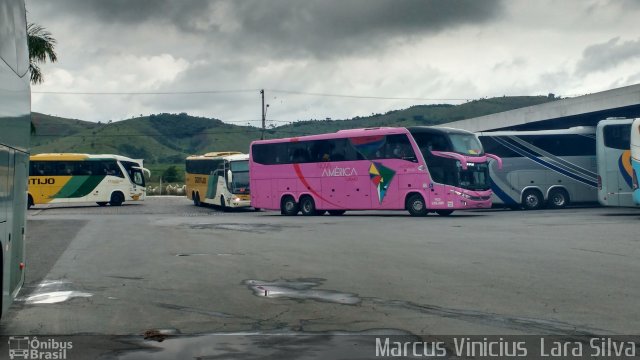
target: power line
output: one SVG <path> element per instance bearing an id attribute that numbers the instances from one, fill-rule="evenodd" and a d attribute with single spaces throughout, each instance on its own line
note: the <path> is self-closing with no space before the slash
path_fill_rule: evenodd
<path id="1" fill-rule="evenodd" d="M 240 89 L 238 90 L 213 90 L 191 91 L 177 91 L 155 92 L 83 92 L 61 91 L 32 91 L 32 93 L 41 94 L 70 95 L 181 95 L 204 94 L 217 94 L 238 93 L 242 93 L 255 92 L 259 89 Z"/>
<path id="2" fill-rule="evenodd" d="M 252 129 L 233 130 L 223 131 L 211 131 L 193 132 L 181 134 L 98 134 L 72 134 L 68 135 L 60 134 L 34 134 L 33 137 L 85 137 L 89 138 L 120 137 L 183 137 L 204 134 L 237 134 L 251 132 L 261 133 L 262 129 L 258 128 Z M 312 133 L 308 132 L 287 130 L 267 129 L 266 132 L 271 132 L 285 134 L 311 135 Z"/>
<path id="3" fill-rule="evenodd" d="M 302 95 L 313 96 L 328 97 L 351 98 L 368 99 L 391 100 L 409 100 L 432 101 L 466 101 L 471 99 L 461 98 L 431 98 L 409 97 L 397 97 L 375 96 L 354 95 L 342 94 L 320 93 L 310 92 L 294 91 L 274 89 L 266 89 L 272 92 L 278 93 L 282 93 L 296 95 Z"/>
<path id="4" fill-rule="evenodd" d="M 99 92 L 101 91 L 89 92 L 59 91 L 31 91 L 35 94 L 62 95 L 182 95 L 205 94 L 219 94 L 248 93 L 259 92 L 261 89 L 231 89 L 229 90 L 208 90 L 186 91 L 143 92 Z M 384 96 L 362 95 L 322 93 L 275 89 L 264 89 L 276 93 L 296 95 L 345 98 L 365 99 L 388 100 L 402 100 L 425 101 L 466 101 L 470 98 L 433 98 L 411 97 L 394 97 Z"/>

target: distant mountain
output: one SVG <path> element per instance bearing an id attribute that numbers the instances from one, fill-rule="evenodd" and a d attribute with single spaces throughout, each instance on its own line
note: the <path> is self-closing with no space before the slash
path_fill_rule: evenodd
<path id="1" fill-rule="evenodd" d="M 96 123 L 72 119 L 67 119 L 33 112 L 32 120 L 36 128 L 36 133 L 32 135 L 32 153 L 56 152 L 111 153 L 145 159 L 145 166 L 161 171 L 170 164 L 179 164 L 181 169 L 187 155 L 225 150 L 247 152 L 250 142 L 260 138 L 261 130 L 255 127 L 228 124 L 216 119 L 190 116 L 184 113 L 176 114 L 157 114 L 110 123 Z M 539 104 L 555 100 L 545 96 L 518 96 L 475 100 L 459 105 L 417 105 L 406 109 L 345 120 L 310 120 L 297 122 L 267 129 L 265 138 L 274 138 L 298 136 L 330 132 L 345 129 L 365 127 L 435 125 Z"/>
<path id="2" fill-rule="evenodd" d="M 435 125 L 502 112 L 518 108 L 536 105 L 557 100 L 546 96 L 514 96 L 475 100 L 459 105 L 442 104 L 436 105 L 419 105 L 400 110 L 391 111 L 384 114 L 374 114 L 364 117 L 358 117 L 348 120 L 318 120 L 302 121 L 272 129 L 269 133 L 275 137 L 283 137 L 331 132 L 343 129 L 386 126 L 428 126 Z"/>
<path id="3" fill-rule="evenodd" d="M 219 120 L 192 116 L 185 114 L 161 114 L 135 118 L 112 123 L 98 123 L 49 117 L 35 112 L 33 115 L 36 132 L 32 137 L 32 153 L 53 152 L 110 153 L 119 154 L 135 158 L 143 158 L 148 163 L 182 163 L 187 155 L 219 150 L 231 150 L 246 151 L 250 142 L 259 136 L 259 129 L 226 124 Z"/>

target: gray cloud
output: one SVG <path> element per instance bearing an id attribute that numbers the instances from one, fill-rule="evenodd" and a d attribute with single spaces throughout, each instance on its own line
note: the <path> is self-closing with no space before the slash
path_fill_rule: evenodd
<path id="1" fill-rule="evenodd" d="M 455 28 L 462 25 L 482 23 L 492 20 L 501 14 L 503 9 L 502 0 L 452 0 L 448 1 L 428 0 L 421 1 L 413 0 L 248 0 L 240 1 L 218 0 L 189 0 L 185 1 L 165 0 L 58 0 L 46 5 L 50 16 L 80 18 L 89 18 L 98 24 L 117 24 L 138 29 L 145 25 L 156 25 L 161 24 L 189 33 L 207 36 L 211 45 L 219 45 L 248 52 L 260 53 L 283 57 L 301 57 L 312 56 L 322 58 L 336 54 L 354 54 L 367 49 L 378 49 L 387 45 L 389 41 L 401 39 L 405 41 L 431 33 Z M 151 38 L 163 35 L 149 33 Z"/>
<path id="2" fill-rule="evenodd" d="M 604 71 L 614 68 L 626 61 L 640 56 L 640 40 L 621 42 L 618 36 L 604 43 L 592 45 L 586 48 L 583 53 L 582 58 L 576 65 L 576 73 L 579 75 L 585 75 L 593 72 Z"/>

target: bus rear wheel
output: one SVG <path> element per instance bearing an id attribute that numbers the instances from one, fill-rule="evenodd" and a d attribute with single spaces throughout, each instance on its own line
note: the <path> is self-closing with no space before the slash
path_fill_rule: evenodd
<path id="1" fill-rule="evenodd" d="M 119 192 L 116 192 L 111 195 L 110 203 L 111 206 L 120 206 L 123 204 L 124 200 L 124 196 L 123 194 Z"/>
<path id="2" fill-rule="evenodd" d="M 550 191 L 548 201 L 548 205 L 550 208 L 557 209 L 565 208 L 569 203 L 569 196 L 566 190 L 558 188 Z"/>
<path id="3" fill-rule="evenodd" d="M 420 217 L 426 216 L 428 214 L 428 210 L 425 202 L 423 197 L 419 194 L 412 194 L 407 200 L 406 207 L 409 212 L 411 216 Z"/>
<path id="4" fill-rule="evenodd" d="M 454 210 L 436 210 L 436 213 L 441 216 L 448 216 L 452 214 Z"/>
<path id="5" fill-rule="evenodd" d="M 295 200 L 292 196 L 288 195 L 288 196 L 283 197 L 281 201 L 281 214 L 287 216 L 292 216 L 297 215 L 299 209 L 298 205 L 295 201 Z"/>
<path id="6" fill-rule="evenodd" d="M 312 216 L 317 215 L 315 203 L 312 197 L 310 196 L 303 196 L 300 200 L 300 210 L 303 216 Z"/>

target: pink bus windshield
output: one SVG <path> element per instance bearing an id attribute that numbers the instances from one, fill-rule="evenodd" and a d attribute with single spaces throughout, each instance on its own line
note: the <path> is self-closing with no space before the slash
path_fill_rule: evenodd
<path id="1" fill-rule="evenodd" d="M 254 141 L 251 146 L 250 173 L 252 207 L 268 209 L 279 209 L 284 213 L 301 211 L 306 215 L 310 208 L 317 213 L 334 210 L 409 210 L 412 215 L 425 214 L 432 211 L 444 214 L 456 209 L 489 208 L 491 194 L 487 163 L 488 159 L 475 135 L 467 132 L 429 128 L 378 128 L 340 131 L 336 133 L 275 140 Z"/>

